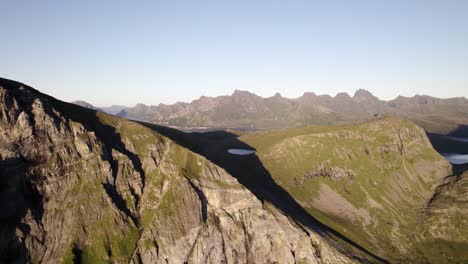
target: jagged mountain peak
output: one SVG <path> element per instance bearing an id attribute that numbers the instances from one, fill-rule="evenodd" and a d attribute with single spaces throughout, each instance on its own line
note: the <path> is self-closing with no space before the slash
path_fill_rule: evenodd
<path id="1" fill-rule="evenodd" d="M 355 93 L 353 97 L 353 98 L 358 99 L 378 99 L 377 97 L 372 94 L 372 93 L 367 90 L 363 89 L 358 89 Z"/>
<path id="2" fill-rule="evenodd" d="M 335 97 L 335 98 L 339 99 L 337 98 L 344 99 L 351 99 L 351 97 L 348 93 L 344 92 L 339 92 L 341 93 L 337 93 Z"/>
<path id="3" fill-rule="evenodd" d="M 177 104 L 140 109 L 136 107 L 126 108 L 123 116 L 134 119 L 181 127 L 254 127 L 264 129 L 292 127 L 310 125 L 352 123 L 367 121 L 383 116 L 397 116 L 409 118 L 430 132 L 443 133 L 448 133 L 458 126 L 468 123 L 468 118 L 462 111 L 468 112 L 468 100 L 463 98 L 451 99 L 440 99 L 424 96 L 405 99 L 401 97 L 390 101 L 382 101 L 365 89 L 358 89 L 352 97 L 346 93 L 339 93 L 333 97 L 329 95 L 317 95 L 312 92 L 305 92 L 301 97 L 294 99 L 285 98 L 278 93 L 273 96 L 264 98 L 250 92 L 236 89 L 231 95 L 214 97 L 202 97 L 186 104 L 182 107 Z M 447 115 L 452 116 L 449 121 Z"/>
<path id="4" fill-rule="evenodd" d="M 254 96 L 258 96 L 246 90 L 243 90 L 235 89 L 231 96 L 233 97 L 237 97 Z"/>

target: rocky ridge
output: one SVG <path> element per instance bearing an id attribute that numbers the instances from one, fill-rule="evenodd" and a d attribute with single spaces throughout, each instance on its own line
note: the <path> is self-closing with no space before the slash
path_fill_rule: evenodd
<path id="1" fill-rule="evenodd" d="M 314 231 L 299 225 L 274 207 L 259 200 L 225 171 L 204 158 L 182 147 L 165 137 L 136 123 L 59 101 L 22 84 L 2 79 L 0 83 L 0 146 L 1 198 L 0 257 L 2 262 L 21 263 L 265 263 L 351 263 L 356 261 L 338 251 Z"/>
<path id="2" fill-rule="evenodd" d="M 165 105 L 149 106 L 141 104 L 123 109 L 117 115 L 131 119 L 179 127 L 209 127 L 255 129 L 270 129 L 298 127 L 309 125 L 324 125 L 358 123 L 378 119 L 384 116 L 390 116 L 410 119 L 430 133 L 467 135 L 468 117 L 468 100 L 464 98 L 457 98 L 441 99 L 424 95 L 417 95 L 413 97 L 405 97 L 401 96 L 389 101 L 382 101 L 367 91 L 360 89 L 352 96 L 345 93 L 339 93 L 334 97 L 327 95 L 319 95 L 309 92 L 296 99 L 289 99 L 277 94 L 271 97 L 263 98 L 250 92 L 236 90 L 231 96 L 207 97 L 203 96 L 189 103 L 178 103 L 171 105 Z"/>

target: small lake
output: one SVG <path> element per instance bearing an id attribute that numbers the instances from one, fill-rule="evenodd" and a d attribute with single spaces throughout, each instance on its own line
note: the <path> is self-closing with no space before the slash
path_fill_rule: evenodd
<path id="1" fill-rule="evenodd" d="M 458 165 L 468 163 L 468 154 L 441 154 L 446 160 L 453 164 L 457 164 Z"/>
<path id="2" fill-rule="evenodd" d="M 228 149 L 228 153 L 236 155 L 249 155 L 255 153 L 255 151 L 254 150 L 244 149 Z"/>

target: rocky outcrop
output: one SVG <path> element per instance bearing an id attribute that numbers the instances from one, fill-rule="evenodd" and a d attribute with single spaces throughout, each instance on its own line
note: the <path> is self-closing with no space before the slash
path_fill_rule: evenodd
<path id="1" fill-rule="evenodd" d="M 204 158 L 178 145 L 164 136 L 133 122 L 56 100 L 22 84 L 1 79 L 0 85 L 0 250 L 0 262 L 15 263 L 263 263 L 349 263 L 354 261 L 330 244 L 314 231 L 300 225 L 270 204 L 263 203 L 225 171 Z"/>
<path id="2" fill-rule="evenodd" d="M 331 165 L 329 160 L 328 160 L 324 162 L 320 164 L 320 165 L 317 169 L 310 171 L 305 172 L 303 177 L 311 180 L 315 177 L 327 177 L 335 181 L 341 180 L 344 179 L 352 179 L 355 175 L 355 174 L 352 170 Z"/>

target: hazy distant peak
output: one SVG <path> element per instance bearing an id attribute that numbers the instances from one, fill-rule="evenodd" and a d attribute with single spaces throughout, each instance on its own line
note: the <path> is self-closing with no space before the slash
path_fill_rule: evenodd
<path id="1" fill-rule="evenodd" d="M 118 113 L 128 107 L 121 105 L 110 105 L 112 106 L 104 107 L 100 107 L 101 110 L 107 113 L 112 114 L 114 115 Z"/>
<path id="2" fill-rule="evenodd" d="M 422 100 L 422 101 L 426 100 L 430 100 L 439 99 L 434 97 L 426 95 L 420 95 L 418 94 L 411 97 L 399 95 L 398 97 L 391 101 L 406 101 L 417 102 Z"/>
<path id="3" fill-rule="evenodd" d="M 239 96 L 254 95 L 254 94 L 250 92 L 245 90 L 241 90 L 235 89 L 232 95 L 233 96 Z"/>
<path id="4" fill-rule="evenodd" d="M 85 101 L 81 100 L 77 100 L 72 102 L 73 104 L 82 105 L 91 105 L 91 104 Z"/>
<path id="5" fill-rule="evenodd" d="M 76 100 L 78 101 L 74 101 L 70 103 L 81 106 L 86 108 L 95 110 L 99 110 L 100 109 L 87 102 L 82 100 Z"/>
<path id="6" fill-rule="evenodd" d="M 216 98 L 207 96 L 201 96 L 200 98 L 193 101 L 194 102 L 212 102 L 210 101 L 216 100 Z"/>
<path id="7" fill-rule="evenodd" d="M 300 97 L 316 97 L 317 95 L 313 92 L 304 92 L 302 96 Z"/>
<path id="8" fill-rule="evenodd" d="M 347 93 L 345 92 L 339 92 L 341 93 L 337 93 L 335 97 L 336 98 L 345 98 L 347 99 L 352 97 Z"/>
<path id="9" fill-rule="evenodd" d="M 355 93 L 353 97 L 353 98 L 358 99 L 378 99 L 372 93 L 364 89 L 358 89 Z"/>

